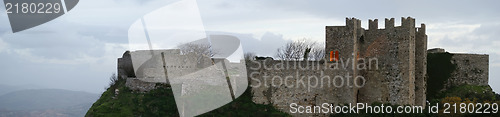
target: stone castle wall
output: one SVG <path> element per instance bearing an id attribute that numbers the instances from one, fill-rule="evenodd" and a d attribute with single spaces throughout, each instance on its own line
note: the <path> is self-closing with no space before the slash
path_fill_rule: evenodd
<path id="1" fill-rule="evenodd" d="M 457 53 L 449 53 L 451 56 L 450 63 L 454 65 L 455 69 L 451 72 L 450 76 L 444 85 L 443 89 L 440 90 L 442 91 L 456 86 L 465 85 L 489 86 L 488 85 L 489 66 L 489 55 L 485 54 L 477 54 Z M 427 53 L 443 53 L 447 52 L 444 49 L 440 48 L 432 48 L 434 49 L 429 49 Z"/>
<path id="2" fill-rule="evenodd" d="M 488 55 L 474 54 L 466 54 L 452 53 L 452 55 L 451 62 L 456 65 L 456 70 L 451 73 L 451 76 L 448 80 L 448 81 L 446 85 L 447 87 L 464 85 L 465 84 L 472 85 L 487 86 L 488 84 L 488 69 L 489 57 Z"/>
<path id="3" fill-rule="evenodd" d="M 271 104 L 278 109 L 284 112 L 297 116 L 311 116 L 311 114 L 298 114 L 290 113 L 290 104 L 293 103 L 304 106 L 320 106 L 324 103 L 330 103 L 335 105 L 339 104 L 354 103 L 354 99 L 353 88 L 355 87 L 352 80 L 348 81 L 346 75 L 348 74 L 352 75 L 352 74 L 341 69 L 334 69 L 329 67 L 326 63 L 318 61 L 283 61 L 267 59 L 268 60 L 256 61 L 251 61 L 247 62 L 247 73 L 249 77 L 249 83 L 253 96 L 252 100 L 256 103 L 261 104 Z M 313 114 L 316 115 L 323 115 L 321 114 Z"/>
<path id="4" fill-rule="evenodd" d="M 428 77 L 427 74 L 427 37 L 426 33 L 425 24 L 421 24 L 421 27 L 416 30 L 415 51 L 415 104 L 418 105 L 425 105 L 426 103 L 427 82 Z"/>

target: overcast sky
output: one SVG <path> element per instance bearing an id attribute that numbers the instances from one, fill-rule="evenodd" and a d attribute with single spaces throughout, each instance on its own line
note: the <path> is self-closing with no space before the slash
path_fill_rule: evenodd
<path id="1" fill-rule="evenodd" d="M 345 25 L 345 17 L 355 17 L 362 20 L 362 27 L 367 28 L 368 19 L 379 18 L 379 28 L 384 27 L 384 18 L 396 17 L 396 26 L 400 25 L 401 18 L 410 16 L 416 18 L 416 24 L 425 23 L 427 26 L 428 48 L 441 47 L 450 52 L 459 52 L 489 54 L 489 83 L 495 91 L 500 91 L 500 72 L 500 38 L 500 13 L 499 1 L 459 1 L 455 0 L 441 1 L 432 0 L 424 1 L 403 1 L 399 0 L 381 1 L 353 1 L 345 2 L 333 1 L 275 0 L 197 0 L 204 27 L 207 31 L 237 35 L 241 40 L 245 52 L 253 52 L 263 56 L 273 56 L 276 49 L 290 40 L 305 39 L 324 42 L 325 38 L 324 32 L 325 26 Z M 179 0 L 81 0 L 73 9 L 66 14 L 54 20 L 36 27 L 13 34 L 3 6 L 0 11 L 0 84 L 11 85 L 34 85 L 49 88 L 56 88 L 101 93 L 108 84 L 109 77 L 112 73 L 116 73 L 116 61 L 128 47 L 127 32 L 132 23 L 151 11 L 178 1 Z"/>

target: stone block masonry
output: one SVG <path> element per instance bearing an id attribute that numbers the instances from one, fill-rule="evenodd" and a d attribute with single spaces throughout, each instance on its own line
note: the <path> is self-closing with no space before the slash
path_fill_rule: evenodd
<path id="1" fill-rule="evenodd" d="M 349 57 L 354 58 L 376 58 L 380 61 L 377 65 L 379 69 L 371 69 L 359 70 L 357 69 L 346 71 L 354 75 L 361 75 L 366 77 L 366 81 L 354 81 L 357 82 L 364 82 L 367 84 L 363 87 L 358 89 L 348 89 L 353 100 L 349 102 L 355 102 L 368 103 L 377 102 L 398 104 L 425 105 L 425 70 L 426 66 L 425 62 L 426 54 L 427 37 L 425 33 L 425 26 L 423 23 L 420 28 L 415 28 L 415 20 L 410 17 L 401 19 L 401 26 L 394 27 L 394 18 L 389 19 L 385 19 L 385 29 L 378 29 L 378 19 L 369 20 L 369 29 L 365 29 L 361 27 L 360 20 L 353 18 L 346 18 L 346 26 L 326 26 L 326 47 L 325 49 L 328 55 L 331 51 L 339 52 L 340 58 L 344 58 Z M 352 63 L 356 65 L 360 62 L 364 62 L 359 60 Z"/>
<path id="2" fill-rule="evenodd" d="M 451 76 L 449 80 L 446 85 L 449 87 L 452 86 L 457 86 L 466 84 L 470 85 L 487 86 L 488 84 L 489 61 L 489 56 L 484 54 L 468 54 L 456 53 L 452 53 L 452 57 L 451 62 L 456 65 L 456 70 L 452 72 Z"/>
<path id="3" fill-rule="evenodd" d="M 467 84 L 468 85 L 486 86 L 488 85 L 489 65 L 489 55 L 485 54 L 479 54 L 457 53 L 449 53 L 452 55 L 451 58 L 450 62 L 454 65 L 455 65 L 455 69 L 451 74 L 450 78 L 446 82 L 445 86 L 443 90 L 450 88 L 454 86 L 458 86 Z M 429 49 L 428 52 L 431 53 L 443 53 L 447 52 L 444 49 L 440 48 L 436 48 L 432 49 Z"/>

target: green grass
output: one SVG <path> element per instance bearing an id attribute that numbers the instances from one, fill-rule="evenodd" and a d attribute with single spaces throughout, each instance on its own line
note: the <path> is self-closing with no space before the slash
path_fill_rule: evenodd
<path id="1" fill-rule="evenodd" d="M 200 115 L 200 117 L 218 117 L 247 116 L 263 117 L 268 116 L 280 116 L 278 117 L 287 116 L 291 116 L 287 114 L 280 111 L 276 109 L 270 104 L 266 105 L 260 104 L 256 104 L 252 101 L 252 97 L 250 88 L 246 88 L 248 89 L 239 97 L 233 101 L 217 109 L 211 111 L 207 113 Z"/>
<path id="2" fill-rule="evenodd" d="M 482 102 L 486 100 L 490 101 L 494 101 L 497 100 L 496 94 L 492 90 L 490 87 L 491 86 L 484 86 L 466 85 L 460 85 L 462 86 L 453 87 L 442 93 L 442 97 L 456 97 L 473 99 L 477 99 L 477 101 Z"/>
<path id="3" fill-rule="evenodd" d="M 139 93 L 133 92 L 126 87 L 125 86 L 125 80 L 119 79 L 116 84 L 107 89 L 101 96 L 92 106 L 87 112 L 86 116 L 97 117 L 110 117 L 119 116 L 123 117 L 142 116 L 179 116 L 173 95 L 172 91 L 168 86 L 164 85 L 160 85 L 158 88 L 146 93 Z M 113 99 L 114 93 L 114 89 L 119 89 L 119 94 Z"/>

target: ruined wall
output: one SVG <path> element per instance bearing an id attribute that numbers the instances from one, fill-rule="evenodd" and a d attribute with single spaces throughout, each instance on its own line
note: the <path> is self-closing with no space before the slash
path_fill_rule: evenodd
<path id="1" fill-rule="evenodd" d="M 353 98 L 352 90 L 345 90 L 353 87 L 352 84 L 348 85 L 347 82 L 353 82 L 347 80 L 346 74 L 345 70 L 336 70 L 327 66 L 324 62 L 312 61 L 282 61 L 267 59 L 267 60 L 247 62 L 247 67 L 250 86 L 252 89 L 253 101 L 258 104 L 271 104 L 281 111 L 286 112 L 295 116 L 305 116 L 318 115 L 325 116 L 326 114 L 297 114 L 290 113 L 290 103 L 296 103 L 302 106 L 320 106 L 324 103 L 330 103 L 335 105 L 342 104 L 351 103 Z"/>
<path id="2" fill-rule="evenodd" d="M 145 82 L 137 78 L 136 78 L 132 61 L 132 59 L 130 51 L 126 51 L 122 56 L 121 58 L 118 58 L 117 64 L 118 68 L 117 70 L 119 78 L 125 79 L 126 80 L 126 84 L 125 85 L 132 90 L 142 92 L 146 92 L 156 88 L 156 83 L 152 82 Z"/>
<path id="3" fill-rule="evenodd" d="M 131 51 L 127 51 L 121 56 L 123 57 L 116 59 L 118 60 L 117 63 L 118 68 L 117 70 L 119 78 L 127 80 L 125 84 L 126 86 L 127 87 L 134 91 L 145 92 L 149 91 L 156 88 L 156 83 L 150 82 L 145 82 L 140 80 L 136 78 L 132 62 L 132 58 L 130 52 Z"/>
<path id="4" fill-rule="evenodd" d="M 125 52 L 122 57 L 118 59 L 118 75 L 122 78 L 127 79 L 126 86 L 133 90 L 136 90 L 142 92 L 148 91 L 155 88 L 155 83 L 165 83 L 169 84 L 182 82 L 178 80 L 180 76 L 185 76 L 194 72 L 196 72 L 214 64 L 210 57 L 202 56 L 204 57 L 199 57 L 193 53 L 189 53 L 181 54 L 179 49 L 168 49 L 166 50 L 139 50 L 130 52 L 130 51 Z M 172 82 L 169 80 L 174 80 L 177 82 Z"/>
<path id="5" fill-rule="evenodd" d="M 135 77 L 134 69 L 133 68 L 132 63 L 131 56 L 129 51 L 126 51 L 122 56 L 122 58 L 118 58 L 117 61 L 117 68 L 118 76 L 124 78 L 131 77 Z"/>
<path id="6" fill-rule="evenodd" d="M 464 54 L 452 53 L 452 57 L 451 62 L 456 65 L 456 69 L 452 73 L 446 85 L 447 87 L 463 85 L 464 84 L 472 85 L 487 86 L 488 84 L 488 69 L 489 57 L 488 55 L 480 54 Z"/>
<path id="7" fill-rule="evenodd" d="M 145 82 L 139 79 L 135 78 L 126 78 L 126 82 L 125 86 L 129 88 L 130 90 L 142 92 L 146 92 L 152 90 L 156 88 L 156 83 L 152 82 Z"/>

